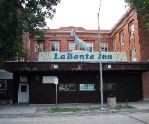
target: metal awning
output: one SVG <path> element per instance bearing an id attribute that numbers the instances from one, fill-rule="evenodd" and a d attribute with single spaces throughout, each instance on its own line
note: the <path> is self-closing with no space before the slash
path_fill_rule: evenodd
<path id="1" fill-rule="evenodd" d="M 22 72 L 30 72 L 35 71 L 33 72 L 44 71 L 99 71 L 99 63 L 81 62 L 5 62 L 5 69 L 11 72 L 21 71 Z M 149 62 L 110 62 L 106 63 L 103 63 L 103 67 L 102 65 L 103 71 L 143 71 L 141 72 L 149 71 Z"/>
<path id="2" fill-rule="evenodd" d="M 0 69 L 0 80 L 7 79 L 13 79 L 13 73 L 7 71 L 3 69 Z"/>

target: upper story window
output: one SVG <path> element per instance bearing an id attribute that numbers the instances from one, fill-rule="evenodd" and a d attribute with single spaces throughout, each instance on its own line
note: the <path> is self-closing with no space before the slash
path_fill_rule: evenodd
<path id="1" fill-rule="evenodd" d="M 113 50 L 116 51 L 117 47 L 116 38 L 114 38 L 113 41 Z"/>
<path id="2" fill-rule="evenodd" d="M 132 50 L 132 61 L 137 61 L 136 50 L 134 47 Z"/>
<path id="3" fill-rule="evenodd" d="M 121 33 L 120 31 L 120 41 L 121 45 L 124 45 L 125 43 L 124 34 L 123 30 Z"/>
<path id="4" fill-rule="evenodd" d="M 43 42 L 36 42 L 35 45 L 35 52 L 43 52 Z"/>
<path id="5" fill-rule="evenodd" d="M 76 48 L 75 43 L 73 42 L 69 42 L 68 46 L 69 44 L 68 48 L 69 46 L 69 50 L 75 50 Z"/>
<path id="6" fill-rule="evenodd" d="M 56 51 L 54 52 L 59 51 L 59 42 L 51 42 L 50 46 L 51 50 L 52 51 Z"/>
<path id="7" fill-rule="evenodd" d="M 108 43 L 101 43 L 101 51 L 108 51 Z"/>
<path id="8" fill-rule="evenodd" d="M 87 47 L 88 47 L 87 51 L 92 52 L 93 52 L 93 43 L 86 43 Z"/>
<path id="9" fill-rule="evenodd" d="M 130 39 L 134 39 L 135 31 L 134 24 L 131 24 L 130 27 Z"/>

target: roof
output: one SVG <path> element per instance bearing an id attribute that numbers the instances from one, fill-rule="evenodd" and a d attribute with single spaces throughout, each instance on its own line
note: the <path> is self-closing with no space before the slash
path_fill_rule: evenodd
<path id="1" fill-rule="evenodd" d="M 90 34 L 96 33 L 97 35 L 98 31 L 99 30 L 87 30 L 89 29 L 86 30 L 85 28 L 81 27 L 76 27 L 70 26 L 68 27 L 61 27 L 57 29 L 47 29 L 46 33 L 69 33 L 74 30 L 75 32 L 80 33 L 92 33 Z M 100 30 L 100 33 L 108 33 L 109 35 L 110 31 L 111 30 Z"/>

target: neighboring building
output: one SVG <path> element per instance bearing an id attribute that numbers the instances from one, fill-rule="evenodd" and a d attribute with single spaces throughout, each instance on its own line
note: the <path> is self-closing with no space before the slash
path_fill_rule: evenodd
<path id="1" fill-rule="evenodd" d="M 101 51 L 106 52 L 126 52 L 127 57 L 127 61 L 124 62 L 123 59 L 116 61 L 105 61 L 102 68 L 103 70 L 104 98 L 104 102 L 111 94 L 116 97 L 117 97 L 117 101 L 137 101 L 149 99 L 149 61 L 149 47 L 148 32 L 143 23 L 138 15 L 135 10 L 129 10 L 119 21 L 111 30 L 100 30 L 100 45 L 98 40 L 99 36 L 98 30 L 87 30 L 81 27 L 62 27 L 58 29 L 48 29 L 45 33 L 45 38 L 39 41 L 37 37 L 33 39 L 29 38 L 29 34 L 25 33 L 23 36 L 24 40 L 24 46 L 28 53 L 29 62 L 5 62 L 4 68 L 9 71 L 13 73 L 14 80 L 9 83 L 4 78 L 3 81 L 8 86 L 5 89 L 5 94 L 0 94 L 0 100 L 9 100 L 14 102 L 12 103 L 25 103 L 40 104 L 55 103 L 56 101 L 55 84 L 51 84 L 58 79 L 58 103 L 70 103 L 90 102 L 95 103 L 100 102 L 100 86 L 99 84 L 100 80 L 99 69 L 100 67 L 99 62 L 83 61 L 59 61 L 55 62 L 49 61 L 38 61 L 39 53 L 44 52 L 49 52 L 46 54 L 48 58 L 48 53 L 63 52 L 69 52 L 77 50 L 82 50 L 79 45 L 77 47 L 74 43 L 74 39 L 70 34 L 73 29 L 79 38 L 86 42 L 89 47 L 87 57 L 94 52 L 99 52 L 99 46 L 101 47 Z M 62 55 L 62 59 L 64 59 L 66 55 Z M 105 57 L 106 58 L 111 59 L 111 56 Z M 4 83 L 0 85 L 1 87 Z"/>
<path id="2" fill-rule="evenodd" d="M 148 38 L 149 32 L 145 27 L 145 23 L 141 20 L 144 20 L 139 16 L 138 15 L 135 10 L 129 10 L 121 19 L 115 26 L 111 31 L 111 36 L 113 44 L 114 51 L 125 51 L 127 54 L 128 60 L 131 61 L 149 61 L 149 42 Z"/>

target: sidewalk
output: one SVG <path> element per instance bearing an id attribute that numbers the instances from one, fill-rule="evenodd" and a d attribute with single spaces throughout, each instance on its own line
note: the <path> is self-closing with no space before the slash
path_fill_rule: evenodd
<path id="1" fill-rule="evenodd" d="M 45 113 L 44 111 L 42 112 L 37 112 L 37 110 L 39 110 L 43 109 L 43 110 L 56 107 L 54 104 L 50 105 L 46 105 L 42 104 L 38 105 L 22 104 L 17 104 L 13 105 L 0 105 L 0 117 L 11 117 L 16 116 L 14 117 L 19 116 L 40 116 L 49 114 L 50 115 L 49 113 Z M 106 104 L 104 106 L 106 109 L 106 111 L 102 111 L 98 109 L 100 106 L 100 104 L 96 104 L 80 103 L 74 103 L 70 104 L 58 104 L 57 108 L 58 107 L 63 108 L 96 108 L 98 111 L 95 112 L 110 112 Z M 133 110 L 134 111 L 149 111 L 149 101 L 147 102 L 131 102 L 127 104 L 134 107 L 137 109 Z M 126 103 L 125 103 L 119 103 L 117 104 L 126 105 Z M 87 113 L 92 113 L 92 111 L 91 111 Z M 84 113 L 82 112 L 81 112 L 82 114 Z M 63 113 L 58 113 L 61 114 Z M 69 114 L 68 112 L 67 114 Z"/>

